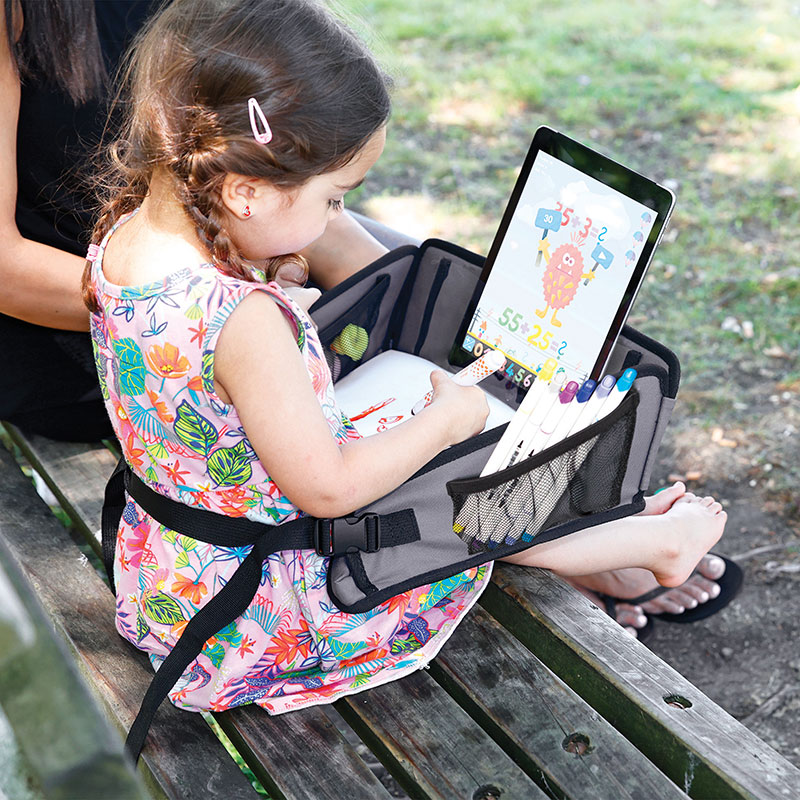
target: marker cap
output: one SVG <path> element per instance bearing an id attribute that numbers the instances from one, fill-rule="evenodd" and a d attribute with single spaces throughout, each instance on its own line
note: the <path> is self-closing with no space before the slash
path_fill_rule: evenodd
<path id="1" fill-rule="evenodd" d="M 587 379 L 582 385 L 576 395 L 575 400 L 579 403 L 585 403 L 592 395 L 597 385 L 596 381 L 592 379 Z"/>
<path id="2" fill-rule="evenodd" d="M 505 365 L 505 356 L 498 350 L 491 350 L 486 353 L 484 362 L 487 369 L 492 372 L 496 371 Z"/>
<path id="3" fill-rule="evenodd" d="M 618 390 L 625 393 L 632 385 L 637 376 L 637 370 L 630 368 L 625 370 L 616 385 Z"/>
<path id="4" fill-rule="evenodd" d="M 549 382 L 552 378 L 555 371 L 559 363 L 554 358 L 548 358 L 544 363 L 537 374 L 537 380 L 541 379 Z"/>
<path id="5" fill-rule="evenodd" d="M 595 399 L 604 399 L 610 394 L 616 382 L 614 375 L 605 375 L 602 379 L 594 394 Z"/>
<path id="6" fill-rule="evenodd" d="M 572 401 L 578 391 L 579 387 L 578 383 L 574 381 L 569 381 L 559 394 L 558 400 L 560 404 L 567 404 Z"/>

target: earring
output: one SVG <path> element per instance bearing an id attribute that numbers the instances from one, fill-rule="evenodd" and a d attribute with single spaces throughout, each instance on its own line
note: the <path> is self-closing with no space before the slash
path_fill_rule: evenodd
<path id="1" fill-rule="evenodd" d="M 249 205 L 246 205 L 243 210 L 242 213 L 243 217 L 248 218 L 251 216 L 251 210 Z"/>

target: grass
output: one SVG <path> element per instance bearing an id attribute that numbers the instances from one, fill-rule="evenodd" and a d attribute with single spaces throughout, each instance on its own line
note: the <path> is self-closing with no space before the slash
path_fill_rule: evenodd
<path id="1" fill-rule="evenodd" d="M 523 0 L 445 2 L 441 0 L 339 0 L 368 38 L 395 82 L 394 109 L 386 151 L 356 199 L 356 208 L 412 234 L 442 236 L 483 253 L 487 250 L 534 129 L 543 123 L 559 129 L 657 180 L 670 182 L 679 197 L 675 215 L 632 314 L 638 327 L 676 348 L 688 366 L 683 384 L 695 390 L 751 368 L 777 382 L 792 384 L 800 379 L 800 201 L 800 7 L 789 0 L 630 2 L 569 2 L 533 4 Z M 725 328 L 728 317 L 753 324 L 752 338 Z M 733 410 L 733 403 L 714 410 L 717 417 Z"/>

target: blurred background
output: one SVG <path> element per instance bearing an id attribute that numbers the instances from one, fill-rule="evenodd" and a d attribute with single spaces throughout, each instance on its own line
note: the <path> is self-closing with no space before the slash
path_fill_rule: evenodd
<path id="1" fill-rule="evenodd" d="M 800 660 L 797 591 L 800 586 L 800 525 L 798 511 L 800 410 L 800 3 L 783 0 L 710 0 L 551 2 L 524 0 L 339 0 L 338 4 L 370 42 L 396 83 L 387 149 L 362 188 L 348 197 L 350 206 L 418 238 L 437 236 L 486 254 L 535 129 L 547 124 L 671 188 L 678 195 L 675 213 L 628 321 L 678 352 L 684 372 L 678 402 L 650 489 L 681 478 L 697 494 L 712 494 L 725 503 L 730 519 L 719 551 L 740 560 L 748 583 L 736 604 L 707 622 L 689 626 L 658 624 L 651 648 L 796 764 L 800 755 L 792 724 L 800 708 Z"/>

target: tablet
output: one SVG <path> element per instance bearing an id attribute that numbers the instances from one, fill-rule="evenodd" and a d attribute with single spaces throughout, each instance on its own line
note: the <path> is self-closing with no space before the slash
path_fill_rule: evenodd
<path id="1" fill-rule="evenodd" d="M 539 368 L 548 357 L 558 360 L 558 381 L 599 379 L 632 304 L 673 207 L 674 195 L 666 188 L 554 130 L 542 126 L 536 132 L 485 263 L 475 294 L 450 352 L 450 363 L 462 367 L 492 347 L 506 355 L 506 377 L 527 390 Z"/>

